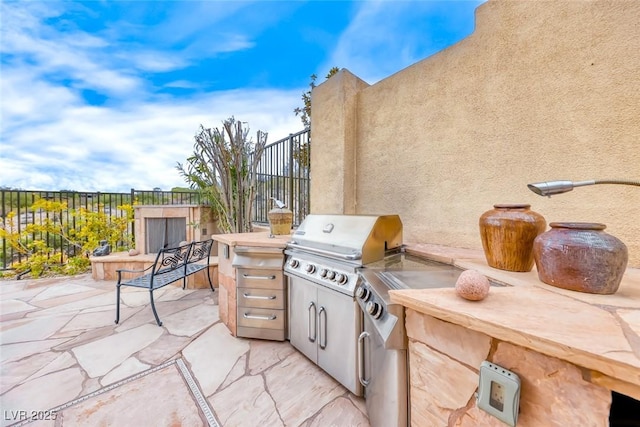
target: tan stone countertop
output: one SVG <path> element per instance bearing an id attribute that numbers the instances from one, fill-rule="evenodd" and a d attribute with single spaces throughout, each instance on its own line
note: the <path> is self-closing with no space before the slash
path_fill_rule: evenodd
<path id="1" fill-rule="evenodd" d="M 488 297 L 482 301 L 472 302 L 457 296 L 454 289 L 435 289 L 390 291 L 391 300 L 415 311 L 489 335 L 572 363 L 587 369 L 586 375 L 593 382 L 640 400 L 640 269 L 628 268 L 617 292 L 612 295 L 587 294 L 549 286 L 539 280 L 535 268 L 530 272 L 523 273 L 503 271 L 488 266 L 482 251 L 460 249 L 428 244 L 407 244 L 407 252 L 430 259 L 455 265 L 463 269 L 474 269 L 494 280 L 509 286 L 503 287 L 492 287 Z"/>
<path id="2" fill-rule="evenodd" d="M 285 248 L 287 243 L 291 240 L 291 235 L 278 235 L 271 237 L 269 232 L 252 232 L 250 233 L 220 234 L 212 235 L 212 239 L 219 242 L 224 243 L 230 246 L 270 247 L 275 248 Z"/>

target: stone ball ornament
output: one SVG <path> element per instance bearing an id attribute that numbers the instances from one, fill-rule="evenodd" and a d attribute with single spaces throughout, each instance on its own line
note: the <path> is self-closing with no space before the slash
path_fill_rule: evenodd
<path id="1" fill-rule="evenodd" d="M 484 299 L 488 296 L 490 288 L 490 283 L 487 277 L 475 270 L 466 270 L 461 273 L 456 282 L 455 289 L 457 295 L 467 300 L 474 301 L 479 301 Z"/>

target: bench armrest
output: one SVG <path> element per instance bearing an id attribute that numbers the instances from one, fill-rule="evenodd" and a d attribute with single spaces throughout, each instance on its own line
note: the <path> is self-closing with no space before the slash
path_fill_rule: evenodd
<path id="1" fill-rule="evenodd" d="M 121 272 L 140 273 L 144 272 L 152 268 L 154 266 L 152 265 L 144 269 L 118 269 L 115 271 L 119 273 Z"/>
<path id="2" fill-rule="evenodd" d="M 116 270 L 117 276 L 117 283 L 119 284 L 121 281 L 122 277 L 122 273 L 143 273 L 153 268 L 155 264 L 143 269 L 118 269 Z"/>

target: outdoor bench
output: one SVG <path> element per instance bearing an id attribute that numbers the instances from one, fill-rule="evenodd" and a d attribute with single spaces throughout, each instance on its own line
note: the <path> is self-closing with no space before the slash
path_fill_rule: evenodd
<path id="1" fill-rule="evenodd" d="M 153 291 L 180 280 L 184 281 L 182 286 L 185 290 L 187 277 L 202 270 L 206 270 L 210 288 L 215 292 L 209 270 L 209 261 L 213 240 L 209 239 L 201 242 L 193 242 L 172 248 L 163 248 L 157 255 L 153 264 L 147 268 L 134 270 L 128 269 L 118 269 L 116 286 L 117 294 L 116 317 L 115 323 L 119 324 L 120 310 L 120 286 L 131 286 L 150 290 L 150 298 L 152 310 L 158 325 L 162 326 L 154 304 Z M 134 277 L 124 278 L 135 273 L 142 273 Z"/>

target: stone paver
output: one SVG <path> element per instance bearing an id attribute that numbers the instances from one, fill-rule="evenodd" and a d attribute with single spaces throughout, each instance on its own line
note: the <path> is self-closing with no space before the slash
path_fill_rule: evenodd
<path id="1" fill-rule="evenodd" d="M 0 364 L 0 382 L 2 387 L 0 390 L 2 393 L 18 384 L 22 383 L 25 379 L 29 378 L 35 373 L 49 364 L 57 358 L 56 353 L 50 352 L 46 352 L 44 353 L 39 353 L 11 362 Z"/>
<path id="2" fill-rule="evenodd" d="M 224 425 L 234 426 L 253 427 L 271 426 L 275 427 L 284 425 L 277 413 L 275 403 L 265 388 L 264 379 L 260 376 L 247 376 L 240 379 L 224 390 L 214 396 L 210 401 L 216 413 L 218 420 Z"/>
<path id="3" fill-rule="evenodd" d="M 101 379 L 100 383 L 105 386 L 115 383 L 123 379 L 138 373 L 148 370 L 151 366 L 147 364 L 141 362 L 137 359 L 133 357 L 130 357 L 121 364 L 106 375 Z"/>
<path id="4" fill-rule="evenodd" d="M 290 355 L 283 361 L 265 372 L 266 381 L 269 392 L 274 399 L 279 413 L 286 425 L 298 425 L 318 412 L 328 403 L 336 398 L 345 394 L 346 390 L 338 383 L 300 353 L 296 351 Z"/>
<path id="5" fill-rule="evenodd" d="M 202 335 L 196 340 L 184 349 L 183 354 L 185 358 L 191 365 L 191 369 L 200 382 L 200 386 L 205 396 L 209 396 L 215 392 L 225 379 L 234 366 L 237 360 L 245 353 L 249 350 L 249 344 L 247 340 L 243 340 L 232 337 L 227 329 L 222 323 L 218 323 Z"/>
<path id="6" fill-rule="evenodd" d="M 36 340 L 41 341 L 46 339 L 65 326 L 74 316 L 66 315 L 64 316 L 58 316 L 50 318 L 36 318 L 27 322 L 20 320 L 9 322 L 19 324 L 19 326 L 9 328 L 0 333 L 0 341 L 3 345 L 21 342 L 32 341 Z"/>
<path id="7" fill-rule="evenodd" d="M 154 342 L 162 334 L 163 330 L 153 325 L 147 324 L 134 329 L 115 334 L 109 336 L 77 347 L 72 350 L 76 358 L 80 364 L 87 372 L 90 377 L 96 377 L 104 375 L 110 371 L 128 358 L 128 357 Z"/>
<path id="8" fill-rule="evenodd" d="M 65 422 L 72 426 L 184 426 L 195 427 L 207 425 L 199 415 L 198 407 L 189 397 L 189 391 L 176 367 L 173 365 L 126 384 L 65 410 L 63 414 Z"/>
<path id="9" fill-rule="evenodd" d="M 42 411 L 61 405 L 78 397 L 82 389 L 82 384 L 84 380 L 84 376 L 79 368 L 75 367 L 50 374 L 21 384 L 13 388 L 2 396 L 2 404 L 3 410 L 7 410 Z"/>
<path id="10" fill-rule="evenodd" d="M 203 330 L 210 325 L 218 321 L 219 319 L 217 306 L 213 307 L 199 304 L 168 316 L 163 321 L 168 331 L 173 335 L 190 337 Z"/>
<path id="11" fill-rule="evenodd" d="M 87 425 L 160 425 L 207 426 L 207 403 L 220 426 L 368 426 L 363 399 L 353 395 L 298 352 L 289 343 L 235 338 L 219 319 L 218 292 L 212 293 L 210 289 L 182 290 L 181 286 L 172 286 L 155 293 L 156 306 L 164 326 L 157 326 L 150 306 L 148 290 L 123 289 L 120 324 L 115 324 L 115 281 L 93 281 L 89 274 L 71 277 L 0 282 L 0 406 L 6 415 L 0 425 L 5 426 L 24 420 L 24 415 L 36 411 L 58 410 L 57 419 L 35 421 L 28 425 L 48 427 Z M 178 368 L 177 359 L 183 360 L 186 372 Z M 194 393 L 200 393 L 203 399 L 199 402 Z"/>
<path id="12" fill-rule="evenodd" d="M 2 345 L 0 353 L 0 362 L 4 363 L 21 359 L 21 358 L 47 351 L 58 345 L 67 341 L 67 339 L 51 339 L 43 341 L 37 341 Z"/>
<path id="13" fill-rule="evenodd" d="M 29 304 L 23 301 L 16 299 L 11 299 L 7 300 L 3 300 L 0 304 L 0 312 L 4 315 L 15 313 L 23 312 L 37 309 L 37 307 Z"/>

